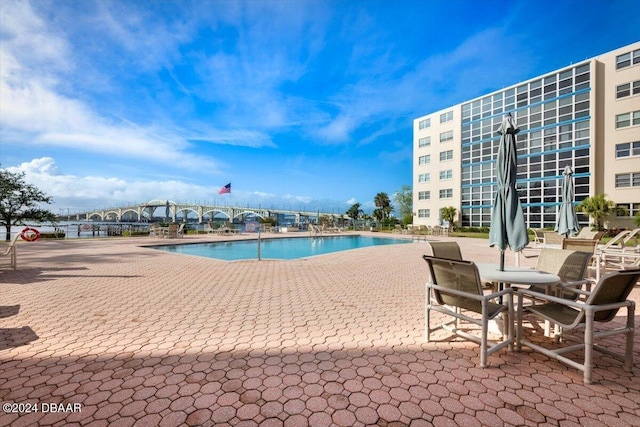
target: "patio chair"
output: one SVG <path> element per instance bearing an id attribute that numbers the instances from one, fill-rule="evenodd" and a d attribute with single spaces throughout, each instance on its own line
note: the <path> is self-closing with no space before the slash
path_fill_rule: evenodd
<path id="1" fill-rule="evenodd" d="M 517 348 L 519 352 L 523 345 L 584 372 L 583 382 L 587 384 L 592 383 L 593 359 L 593 349 L 624 360 L 624 370 L 631 372 L 633 363 L 634 316 L 635 302 L 626 299 L 640 277 L 640 269 L 614 272 L 602 277 L 591 292 L 568 288 L 564 291 L 576 293 L 580 298 L 575 301 L 537 293 L 524 289 L 518 290 Z M 562 327 L 561 342 L 575 341 L 579 344 L 550 349 L 534 343 L 523 337 L 523 298 L 532 298 L 547 301 L 542 305 L 528 306 L 527 312 L 534 316 Z M 607 344 L 596 344 L 595 340 L 615 334 L 626 334 L 626 342 L 624 355 L 612 351 L 604 347 Z M 627 318 L 625 326 L 595 331 L 595 323 L 604 323 L 612 321 L 621 307 L 627 307 Z M 579 362 L 564 355 L 577 351 L 584 351 L 584 360 Z M 567 335 L 567 331 L 573 331 L 579 329 L 585 329 L 580 335 Z"/>
<path id="2" fill-rule="evenodd" d="M 544 239 L 544 244 L 545 246 L 552 245 L 557 245 L 558 248 L 561 247 L 563 237 L 559 234 L 554 231 L 543 231 Z"/>
<path id="3" fill-rule="evenodd" d="M 640 236 L 640 227 L 632 230 L 625 230 L 619 233 L 606 244 L 598 248 L 597 255 L 601 263 L 600 266 L 605 268 L 624 269 L 632 269 L 640 266 L 640 245 L 637 243 Z M 635 246 L 628 245 L 634 241 L 635 241 Z"/>
<path id="4" fill-rule="evenodd" d="M 586 278 L 587 276 L 591 281 L 599 279 L 599 273 L 595 270 L 598 268 L 597 261 L 595 255 L 599 239 L 591 239 L 573 238 L 568 239 L 564 239 L 563 242 L 562 249 L 576 251 L 591 253 L 591 257 L 588 263 L 587 268 L 587 273 L 591 270 L 591 271 L 595 271 L 595 275 L 596 279 L 591 279 L 588 274 L 585 274 Z"/>
<path id="5" fill-rule="evenodd" d="M 167 238 L 177 238 L 178 236 L 178 225 L 176 224 L 170 224 L 166 233 L 164 237 Z"/>
<path id="6" fill-rule="evenodd" d="M 442 258 L 456 260 L 463 260 L 460 248 L 457 242 L 426 242 L 431 248 L 433 256 L 438 258 Z"/>
<path id="7" fill-rule="evenodd" d="M 8 246 L 4 252 L 0 253 L 3 256 L 9 256 L 10 258 L 9 266 L 13 269 L 17 269 L 17 246 L 16 248 L 17 241 L 20 237 L 21 233 L 17 233 L 11 240 Z"/>
<path id="8" fill-rule="evenodd" d="M 162 229 L 159 224 L 155 223 L 153 224 L 151 224 L 149 228 L 149 237 L 158 237 L 162 235 Z"/>
<path id="9" fill-rule="evenodd" d="M 624 230 L 620 232 L 605 244 L 603 246 L 599 247 L 599 251 L 608 251 L 625 250 L 627 242 L 631 240 L 637 234 L 636 230 Z"/>
<path id="10" fill-rule="evenodd" d="M 578 288 L 584 285 L 589 286 L 591 282 L 584 277 L 589 263 L 594 253 L 562 249 L 544 248 L 540 252 L 535 269 L 554 274 L 560 277 L 561 281 L 558 285 Z M 535 292 L 546 293 L 552 294 L 556 289 L 550 289 L 546 287 L 541 287 L 531 286 L 529 289 Z"/>
<path id="11" fill-rule="evenodd" d="M 543 230 L 538 229 L 534 229 L 534 247 L 540 247 L 544 246 L 545 242 L 545 238 Z"/>
<path id="12" fill-rule="evenodd" d="M 508 319 L 513 319 L 513 290 L 509 288 L 486 295 L 483 294 L 480 277 L 476 265 L 470 261 L 462 261 L 439 258 L 424 255 L 423 257 L 428 264 L 430 272 L 430 280 L 426 283 L 425 294 L 425 339 L 430 342 L 432 332 L 441 329 L 446 330 L 454 334 L 480 344 L 480 366 L 484 368 L 487 364 L 487 357 L 505 347 L 513 348 L 514 340 L 513 323 Z M 504 332 L 501 340 L 489 340 L 488 333 L 488 321 L 494 319 L 503 312 L 504 329 L 507 333 L 505 338 Z M 431 327 L 431 315 L 433 311 L 455 318 L 434 328 Z M 470 333 L 470 329 L 463 330 L 458 326 L 461 320 L 480 327 L 480 336 L 476 333 Z M 499 304 L 491 301 L 506 295 L 507 305 Z M 481 315 L 479 320 L 477 314 Z"/>

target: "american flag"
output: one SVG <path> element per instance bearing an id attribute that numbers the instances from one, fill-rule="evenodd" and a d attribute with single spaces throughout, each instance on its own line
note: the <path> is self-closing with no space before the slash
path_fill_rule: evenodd
<path id="1" fill-rule="evenodd" d="M 219 189 L 218 194 L 222 194 L 229 193 L 230 195 L 231 191 L 231 183 L 228 184 L 224 186 Z"/>

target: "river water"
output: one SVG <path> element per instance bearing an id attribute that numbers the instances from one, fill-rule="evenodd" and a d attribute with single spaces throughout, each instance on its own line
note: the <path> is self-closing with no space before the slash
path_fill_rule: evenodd
<path id="1" fill-rule="evenodd" d="M 114 236 L 121 235 L 125 231 L 148 231 L 149 223 L 137 223 L 93 222 L 69 221 L 61 221 L 54 226 L 50 224 L 27 223 L 26 225 L 12 226 L 11 231 L 12 236 L 22 231 L 26 226 L 35 228 L 41 233 L 60 233 L 60 237 L 73 238 L 84 238 Z M 6 232 L 6 227 L 0 227 L 0 239 L 3 239 Z"/>

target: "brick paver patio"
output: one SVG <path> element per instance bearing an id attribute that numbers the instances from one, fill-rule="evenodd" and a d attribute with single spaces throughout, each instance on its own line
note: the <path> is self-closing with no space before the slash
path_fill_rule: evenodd
<path id="1" fill-rule="evenodd" d="M 640 426 L 640 334 L 636 334 L 634 374 L 623 371 L 622 363 L 596 352 L 593 385 L 583 385 L 582 373 L 527 349 L 520 353 L 504 351 L 489 357 L 489 368 L 479 369 L 478 345 L 443 335 L 443 341 L 426 343 L 423 337 L 424 284 L 428 272 L 421 255 L 429 251 L 424 243 L 373 247 L 301 260 L 228 262 L 161 252 L 140 246 L 164 240 L 113 238 L 20 243 L 17 270 L 0 269 L 0 402 L 40 405 L 38 413 L 0 413 L 0 425 L 175 426 L 179 425 L 290 426 L 422 426 L 522 426 Z M 497 250 L 488 248 L 486 240 L 458 239 L 465 258 L 492 263 L 498 260 Z M 219 237 L 188 236 L 179 242 L 223 239 Z M 631 293 L 636 303 L 640 298 L 640 288 Z M 522 264 L 534 265 L 536 258 L 526 258 Z M 610 341 L 622 348 L 622 337 Z M 640 319 L 636 313 L 636 333 L 640 327 Z"/>

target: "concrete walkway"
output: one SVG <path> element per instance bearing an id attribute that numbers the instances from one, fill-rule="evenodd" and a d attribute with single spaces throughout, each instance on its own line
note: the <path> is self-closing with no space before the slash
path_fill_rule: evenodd
<path id="1" fill-rule="evenodd" d="M 179 425 L 290 426 L 455 426 L 636 426 L 640 425 L 640 319 L 637 313 L 634 374 L 623 371 L 622 363 L 596 352 L 593 385 L 583 385 L 581 372 L 526 349 L 522 353 L 503 351 L 489 357 L 489 368 L 479 369 L 478 345 L 442 334 L 442 341 L 426 343 L 423 337 L 424 286 L 428 270 L 420 255 L 429 253 L 425 243 L 373 247 L 301 260 L 227 262 L 162 252 L 140 246 L 166 240 L 111 238 L 20 243 L 18 251 L 18 271 L 0 269 L 0 402 L 16 404 L 0 412 L 0 425 L 175 426 Z M 458 239 L 465 258 L 487 262 L 498 262 L 497 250 L 488 248 L 486 240 Z M 206 236 L 186 236 L 180 243 L 229 238 Z M 614 337 L 611 346 L 624 347 L 622 338 Z M 631 293 L 636 303 L 640 298 L 640 288 Z M 535 258 L 526 258 L 522 265 L 535 265 Z"/>

